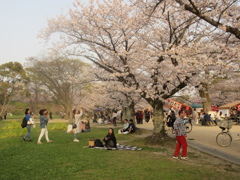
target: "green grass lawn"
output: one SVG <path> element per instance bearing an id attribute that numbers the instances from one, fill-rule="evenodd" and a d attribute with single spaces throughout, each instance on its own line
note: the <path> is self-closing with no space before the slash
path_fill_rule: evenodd
<path id="1" fill-rule="evenodd" d="M 140 136 L 143 132 L 141 131 L 135 134 L 121 135 L 116 134 L 117 139 L 120 144 L 136 146 L 144 149 L 140 151 L 114 150 L 103 150 L 87 148 L 88 140 L 92 137 L 102 139 L 107 133 L 108 128 L 100 127 L 92 127 L 92 132 L 88 133 L 82 133 L 78 135 L 80 143 L 73 143 L 73 134 L 67 134 L 65 130 L 67 124 L 63 123 L 55 123 L 49 124 L 49 137 L 54 143 L 46 143 L 44 136 L 42 140 L 43 144 L 37 145 L 37 139 L 41 129 L 38 126 L 33 130 L 32 136 L 33 142 L 23 142 L 21 136 L 26 133 L 26 128 L 22 129 L 18 126 L 20 121 L 12 122 L 8 122 L 0 121 L 0 132 L 8 130 L 9 136 L 0 135 L 0 165 L 1 169 L 0 176 L 0 180 L 43 179 L 68 179 L 72 180 L 99 179 L 131 179 L 129 180 L 142 179 L 146 180 L 153 179 L 161 179 L 165 180 L 174 179 L 184 180 L 215 179 L 224 179 L 239 180 L 240 174 L 239 168 L 235 171 L 223 170 L 208 164 L 198 163 L 199 159 L 194 159 L 194 154 L 190 154 L 190 161 L 177 160 L 173 160 L 170 154 L 166 153 L 168 147 L 152 146 L 146 145 L 144 139 Z M 15 131 L 19 129 L 18 133 L 14 134 L 14 132 L 9 133 L 9 131 Z"/>

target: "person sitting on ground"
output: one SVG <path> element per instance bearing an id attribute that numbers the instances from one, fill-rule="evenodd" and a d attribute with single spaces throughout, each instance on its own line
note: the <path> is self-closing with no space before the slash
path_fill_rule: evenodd
<path id="1" fill-rule="evenodd" d="M 109 149 L 113 148 L 117 148 L 117 144 L 116 137 L 115 137 L 113 128 L 109 128 L 108 133 L 104 138 L 103 141 L 105 142 L 105 146 Z"/>
<path id="2" fill-rule="evenodd" d="M 130 119 L 129 122 L 128 133 L 132 133 L 136 131 L 136 127 L 135 124 L 134 124 L 132 119 Z"/>
<path id="3" fill-rule="evenodd" d="M 85 124 L 82 120 L 81 123 L 81 131 L 82 133 L 85 132 L 86 128 Z"/>
<path id="4" fill-rule="evenodd" d="M 83 132 L 90 132 L 90 124 L 89 120 L 86 120 L 85 123 L 85 131 Z"/>
<path id="5" fill-rule="evenodd" d="M 207 113 L 205 113 L 204 116 L 205 125 L 209 126 L 212 125 L 211 115 Z"/>
<path id="6" fill-rule="evenodd" d="M 127 134 L 128 132 L 128 130 L 129 124 L 127 119 L 124 119 L 124 127 L 123 128 L 118 130 L 118 134 Z"/>

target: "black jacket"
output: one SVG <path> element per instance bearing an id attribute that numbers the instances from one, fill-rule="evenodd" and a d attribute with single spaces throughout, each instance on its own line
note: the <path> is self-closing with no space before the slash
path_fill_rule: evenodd
<path id="1" fill-rule="evenodd" d="M 107 134 L 103 140 L 106 144 L 106 146 L 114 147 L 118 147 L 116 146 L 117 142 L 115 136 L 111 135 L 108 134 L 108 136 Z"/>

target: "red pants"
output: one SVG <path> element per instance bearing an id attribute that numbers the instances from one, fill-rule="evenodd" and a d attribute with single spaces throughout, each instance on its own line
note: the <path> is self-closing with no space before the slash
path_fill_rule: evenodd
<path id="1" fill-rule="evenodd" d="M 182 146 L 182 157 L 187 157 L 187 149 L 188 145 L 186 139 L 186 137 L 184 136 L 176 136 L 177 143 L 176 146 L 174 156 L 178 157 L 179 155 L 180 149 Z"/>

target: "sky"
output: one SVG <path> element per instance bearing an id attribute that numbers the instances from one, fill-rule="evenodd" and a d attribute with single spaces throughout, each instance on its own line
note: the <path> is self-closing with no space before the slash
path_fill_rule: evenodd
<path id="1" fill-rule="evenodd" d="M 16 61 L 24 64 L 27 58 L 34 56 L 37 56 L 45 52 L 46 46 L 43 40 L 37 37 L 37 36 L 42 29 L 47 26 L 48 19 L 53 18 L 62 13 L 67 13 L 69 8 L 72 7 L 72 2 L 75 0 L 0 0 L 0 58 L 0 64 L 7 63 L 7 62 Z M 81 2 L 84 1 L 86 2 L 88 0 L 81 0 Z"/>

